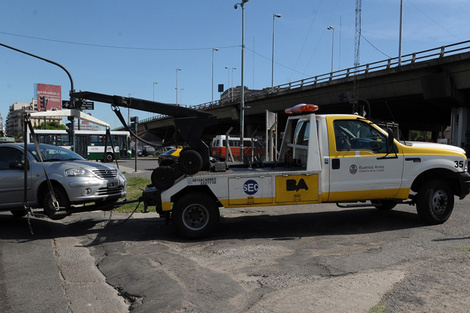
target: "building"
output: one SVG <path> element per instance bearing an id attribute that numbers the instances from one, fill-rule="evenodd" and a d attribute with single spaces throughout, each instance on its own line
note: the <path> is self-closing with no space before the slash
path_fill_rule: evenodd
<path id="1" fill-rule="evenodd" d="M 10 105 L 8 114 L 6 119 L 5 128 L 5 135 L 9 137 L 20 137 L 23 133 L 23 117 L 25 113 L 32 113 L 38 111 L 37 103 L 37 99 L 32 99 L 32 103 L 21 102 L 17 102 L 11 105 Z M 43 119 L 30 119 L 34 128 L 39 125 L 43 122 L 55 121 L 59 123 L 63 123 L 61 118 L 45 118 Z"/>

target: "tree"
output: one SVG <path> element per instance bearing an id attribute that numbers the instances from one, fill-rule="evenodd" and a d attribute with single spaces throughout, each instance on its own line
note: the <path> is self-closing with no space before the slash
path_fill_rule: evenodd
<path id="1" fill-rule="evenodd" d="M 48 121 L 47 123 L 46 121 L 46 126 L 44 129 L 44 123 L 43 121 L 40 125 L 33 127 L 36 129 L 41 129 L 58 130 L 66 130 L 66 126 L 58 122 L 54 121 Z"/>

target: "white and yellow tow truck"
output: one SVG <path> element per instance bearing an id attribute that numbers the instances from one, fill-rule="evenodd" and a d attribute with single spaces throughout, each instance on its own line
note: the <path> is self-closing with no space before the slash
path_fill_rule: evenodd
<path id="1" fill-rule="evenodd" d="M 275 162 L 266 162 L 257 166 L 231 166 L 222 168 L 216 163 L 210 166 L 208 147 L 199 139 L 203 128 L 215 122 L 213 117 L 204 112 L 144 100 L 105 95 L 89 92 L 78 92 L 75 97 L 111 103 L 113 107 L 120 106 L 167 114 L 175 117 L 175 128 L 191 148 L 184 148 L 176 165 L 158 167 L 151 173 L 152 184 L 145 189 L 141 198 L 146 208 L 153 207 L 161 215 L 171 219 L 180 234 L 194 238 L 206 236 L 216 229 L 219 222 L 221 207 L 229 208 L 328 203 L 337 203 L 341 206 L 358 207 L 363 206 L 374 207 L 380 210 L 390 210 L 400 203 L 416 205 L 418 214 L 425 224 L 443 224 L 452 214 L 455 196 L 463 199 L 470 191 L 470 179 L 467 158 L 463 149 L 451 145 L 417 142 L 400 142 L 395 139 L 391 129 L 384 130 L 374 123 L 358 115 L 316 115 L 317 105 L 300 104 L 285 111 L 292 116 L 288 118 L 279 153 L 279 160 Z"/>
<path id="2" fill-rule="evenodd" d="M 278 162 L 256 167 L 231 167 L 223 172 L 201 171 L 193 175 L 184 175 L 178 178 L 170 188 L 163 191 L 151 186 L 144 192 L 145 204 L 156 206 L 157 211 L 163 214 L 171 211 L 171 218 L 179 233 L 189 237 L 199 237 L 207 235 L 215 229 L 219 221 L 219 207 L 225 208 L 330 203 L 344 204 L 353 203 L 375 207 L 380 210 L 390 210 L 400 203 L 416 204 L 419 217 L 427 224 L 437 224 L 445 222 L 451 215 L 454 204 L 454 195 L 462 199 L 469 193 L 470 176 L 467 172 L 467 158 L 463 149 L 450 145 L 412 142 L 398 142 L 391 131 L 385 131 L 366 119 L 356 115 L 317 115 L 312 112 L 318 108 L 314 105 L 300 105 L 285 111 L 293 113 L 308 113 L 289 117 L 287 122 Z"/>

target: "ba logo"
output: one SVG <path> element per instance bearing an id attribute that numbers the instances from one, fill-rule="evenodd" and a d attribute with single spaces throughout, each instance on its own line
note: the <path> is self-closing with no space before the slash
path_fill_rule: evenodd
<path id="1" fill-rule="evenodd" d="M 349 169 L 350 173 L 354 175 L 355 174 L 357 173 L 358 167 L 354 164 L 352 164 Z"/>
<path id="2" fill-rule="evenodd" d="M 258 183 L 254 180 L 249 180 L 245 182 L 243 188 L 244 192 L 249 195 L 253 195 L 256 194 L 259 188 L 259 187 Z"/>
<path id="3" fill-rule="evenodd" d="M 286 190 L 289 191 L 298 191 L 301 189 L 308 190 L 308 187 L 304 179 L 300 179 L 298 183 L 297 182 L 295 179 L 287 179 L 286 182 Z"/>

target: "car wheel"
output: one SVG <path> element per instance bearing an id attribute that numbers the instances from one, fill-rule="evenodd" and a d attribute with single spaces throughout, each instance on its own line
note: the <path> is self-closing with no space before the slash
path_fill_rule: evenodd
<path id="1" fill-rule="evenodd" d="M 446 183 L 440 180 L 431 180 L 424 183 L 418 191 L 416 201 L 417 211 L 419 216 L 426 224 L 431 225 L 441 224 L 448 220 L 453 210 L 454 204 L 454 196 L 452 191 Z"/>
<path id="2" fill-rule="evenodd" d="M 42 200 L 43 207 L 45 214 L 49 217 L 53 219 L 58 219 L 63 218 L 67 215 L 61 214 L 64 212 L 59 212 L 54 206 L 51 195 L 50 190 L 46 187 Z M 55 186 L 53 188 L 56 199 L 59 204 L 59 210 L 66 211 L 70 208 L 70 204 L 66 192 L 61 188 L 63 187 Z"/>
<path id="3" fill-rule="evenodd" d="M 179 234 L 191 238 L 200 238 L 209 235 L 218 225 L 220 218 L 220 212 L 215 200 L 206 194 L 202 193 L 189 193 L 177 200 L 172 211 L 172 220 Z"/>

